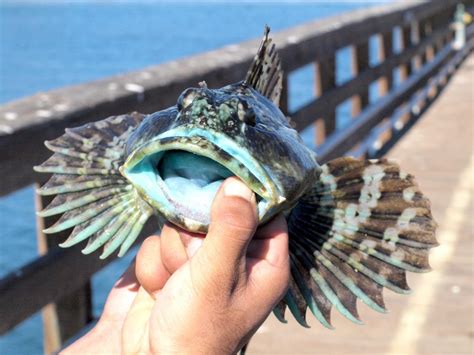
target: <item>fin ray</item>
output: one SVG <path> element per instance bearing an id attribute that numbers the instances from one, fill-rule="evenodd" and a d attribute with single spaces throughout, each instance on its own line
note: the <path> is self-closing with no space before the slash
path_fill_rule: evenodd
<path id="1" fill-rule="evenodd" d="M 279 106 L 282 88 L 283 76 L 279 57 L 277 53 L 274 45 L 268 35 L 270 31 L 269 26 L 265 27 L 264 37 L 261 43 L 258 51 L 248 71 L 245 79 L 245 83 L 251 86 L 272 101 L 277 106 Z"/>

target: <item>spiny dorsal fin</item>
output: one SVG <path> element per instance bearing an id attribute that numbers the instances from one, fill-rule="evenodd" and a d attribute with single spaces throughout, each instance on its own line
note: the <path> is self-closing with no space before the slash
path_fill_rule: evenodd
<path id="1" fill-rule="evenodd" d="M 271 29 L 267 26 L 265 26 L 264 37 L 260 45 L 260 47 L 246 75 L 245 82 L 257 90 L 263 95 L 272 101 L 278 106 L 279 105 L 282 88 L 283 73 L 281 69 L 280 60 L 271 39 L 268 35 Z"/>

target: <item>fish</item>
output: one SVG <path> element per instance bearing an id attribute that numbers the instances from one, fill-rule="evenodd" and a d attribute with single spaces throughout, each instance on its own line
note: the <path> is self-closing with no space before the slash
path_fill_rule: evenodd
<path id="1" fill-rule="evenodd" d="M 60 216 L 55 224 L 43 231 L 49 234 L 73 229 L 61 246 L 69 247 L 88 240 L 82 253 L 91 254 L 102 247 L 101 259 L 117 252 L 122 257 L 132 245 L 149 219 L 157 217 L 161 225 L 167 221 L 190 232 L 207 233 L 210 221 L 210 207 L 217 190 L 226 178 L 237 175 L 256 195 L 259 225 L 265 224 L 278 214 L 283 213 L 288 223 L 290 272 L 289 290 L 272 311 L 280 321 L 285 322 L 287 309 L 302 326 L 308 327 L 306 315 L 308 309 L 323 326 L 331 328 L 331 310 L 335 309 L 352 322 L 361 324 L 356 303 L 358 299 L 376 311 L 386 313 L 382 292 L 384 288 L 402 294 L 410 293 L 405 272 L 429 272 L 429 249 L 437 245 L 435 234 L 437 224 L 431 215 L 430 202 L 420 190 L 413 176 L 401 170 L 398 164 L 386 159 L 362 160 L 351 157 L 339 157 L 320 166 L 315 152 L 307 147 L 279 107 L 283 78 L 280 59 L 266 27 L 263 39 L 243 81 L 212 90 L 204 82 L 184 90 L 173 106 L 151 114 L 132 113 L 119 115 L 65 130 L 65 134 L 44 144 L 54 154 L 42 164 L 34 168 L 37 172 L 54 174 L 37 192 L 44 196 L 55 196 L 51 203 L 37 214 L 42 217 Z"/>

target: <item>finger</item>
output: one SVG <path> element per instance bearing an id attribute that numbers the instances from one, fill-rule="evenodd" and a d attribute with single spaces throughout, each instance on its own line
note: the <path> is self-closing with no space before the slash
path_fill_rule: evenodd
<path id="1" fill-rule="evenodd" d="M 287 266 L 288 260 L 288 233 L 287 224 L 284 216 L 280 214 L 273 219 L 270 223 L 266 224 L 263 228 L 259 228 L 256 233 L 247 250 L 247 257 L 257 259 L 266 260 L 271 265 L 278 268 Z"/>
<path id="2" fill-rule="evenodd" d="M 199 248 L 201 247 L 205 237 L 206 236 L 202 234 L 192 233 L 182 230 L 179 231 L 181 241 L 185 247 L 188 258 L 190 258 L 194 255 L 195 255 Z"/>
<path id="3" fill-rule="evenodd" d="M 207 265 L 211 266 L 223 267 L 233 273 L 232 267 L 245 262 L 246 248 L 252 237 L 257 226 L 257 218 L 256 201 L 254 193 L 243 183 L 236 176 L 228 179 L 223 183 L 214 200 L 211 209 L 211 221 L 208 234 L 204 241 L 201 249 L 197 254 L 198 256 L 202 250 L 204 256 L 208 257 L 209 261 Z"/>
<path id="4" fill-rule="evenodd" d="M 125 317 L 126 313 L 131 305 L 139 287 L 139 284 L 135 274 L 135 260 L 133 260 L 127 269 L 114 285 L 107 298 L 101 318 L 109 320 L 113 319 L 119 321 Z"/>
<path id="5" fill-rule="evenodd" d="M 287 227 L 287 223 L 285 218 L 281 213 L 275 217 L 269 222 L 258 228 L 256 231 L 253 239 L 264 239 L 271 238 L 282 233 L 282 232 L 287 233 L 288 228 Z"/>
<path id="6" fill-rule="evenodd" d="M 263 308 L 270 304 L 276 304 L 284 295 L 288 287 L 290 272 L 288 242 L 288 233 L 282 232 L 269 239 L 257 239 L 252 241 L 248 248 L 247 274 L 249 281 L 247 284 L 247 291 L 256 304 L 260 304 Z"/>
<path id="7" fill-rule="evenodd" d="M 140 284 L 145 290 L 151 294 L 153 294 L 162 288 L 170 276 L 170 274 L 163 264 L 161 256 L 161 244 L 160 237 L 156 236 L 150 236 L 142 244 L 137 255 L 136 264 L 136 276 Z"/>
<path id="8" fill-rule="evenodd" d="M 211 220 L 209 231 L 200 248 L 191 260 L 191 269 L 196 271 L 194 283 L 195 289 L 204 293 L 210 297 L 213 293 L 217 297 L 236 292 L 246 285 L 246 249 L 255 231 L 257 224 L 257 214 L 255 194 L 237 178 L 233 177 L 226 180 L 218 191 L 211 207 Z"/>
<path id="9" fill-rule="evenodd" d="M 121 328 L 121 354 L 136 354 L 145 353 L 145 346 L 144 337 L 148 335 L 148 326 L 151 312 L 154 305 L 155 301 L 151 294 L 142 287 L 138 291 Z"/>
<path id="10" fill-rule="evenodd" d="M 165 224 L 161 232 L 161 256 L 163 264 L 169 273 L 172 274 L 188 260 L 187 253 L 179 234 L 178 230 L 173 226 L 169 224 Z"/>
<path id="11" fill-rule="evenodd" d="M 207 236 L 204 234 L 192 232 L 187 231 L 180 227 L 174 225 L 170 223 L 167 227 L 175 229 L 178 233 L 182 244 L 185 250 L 187 255 L 187 259 L 191 258 L 197 251 L 202 244 L 203 240 Z"/>
<path id="12" fill-rule="evenodd" d="M 277 268 L 286 268 L 289 262 L 288 241 L 288 235 L 286 231 L 282 231 L 269 238 L 252 240 L 247 249 L 247 257 L 254 259 L 266 261 L 270 266 Z"/>
<path id="13" fill-rule="evenodd" d="M 113 287 L 108 296 L 101 316 L 95 327 L 86 335 L 81 338 L 79 342 L 76 342 L 65 351 L 65 353 L 85 353 L 80 347 L 90 348 L 93 347 L 99 352 L 108 353 L 116 353 L 120 352 L 120 330 L 139 288 L 139 284 L 135 274 L 135 260 L 133 260 L 127 269 L 118 280 Z"/>
<path id="14" fill-rule="evenodd" d="M 287 224 L 285 219 L 281 214 L 264 227 L 258 230 L 256 234 L 260 238 L 252 240 L 248 248 L 247 253 L 248 260 L 247 265 L 247 273 L 250 280 L 247 290 L 256 303 L 261 303 L 263 307 L 269 304 L 274 304 L 279 301 L 287 290 L 290 274 Z"/>

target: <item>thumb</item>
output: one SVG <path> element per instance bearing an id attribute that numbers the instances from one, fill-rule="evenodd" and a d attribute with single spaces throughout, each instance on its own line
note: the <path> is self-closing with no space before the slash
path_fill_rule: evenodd
<path id="1" fill-rule="evenodd" d="M 235 277 L 245 272 L 245 258 L 248 245 L 255 232 L 258 222 L 258 218 L 255 194 L 239 179 L 235 177 L 231 177 L 224 182 L 216 195 L 211 208 L 211 222 L 209 227 L 209 231 L 198 253 L 200 258 L 204 258 L 203 262 L 201 266 L 207 269 L 203 272 L 209 276 L 218 274 L 221 282 L 232 281 L 236 282 Z"/>

